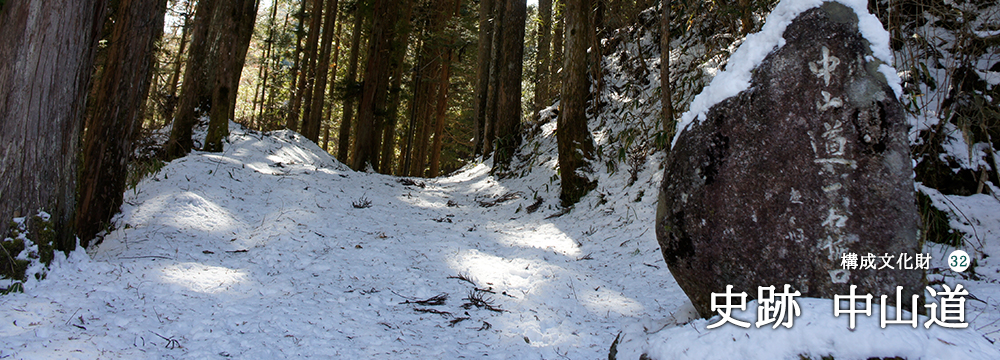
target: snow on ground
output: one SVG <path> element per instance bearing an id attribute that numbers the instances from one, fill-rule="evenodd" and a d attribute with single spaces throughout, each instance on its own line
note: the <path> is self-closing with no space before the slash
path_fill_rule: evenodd
<path id="1" fill-rule="evenodd" d="M 521 179 L 515 189 L 489 175 L 487 164 L 473 165 L 454 175 L 406 186 L 389 176 L 349 171 L 295 132 L 275 132 L 271 136 L 235 129 L 225 153 L 196 153 L 174 161 L 127 193 L 118 226 L 98 247 L 57 262 L 45 281 L 28 283 L 26 293 L 0 297 L 0 358 L 287 358 L 310 357 L 355 358 L 465 358 L 472 357 L 585 359 L 604 356 L 623 321 L 667 314 L 687 302 L 662 263 L 650 225 L 655 197 L 613 208 L 587 208 L 555 218 L 559 183 L 548 186 L 549 178 Z M 488 290 L 484 295 L 500 311 L 461 307 L 475 287 Z M 448 300 L 441 306 L 406 304 L 446 293 Z M 539 190 L 545 201 L 534 214 L 525 210 L 536 201 L 525 185 Z M 518 197 L 490 207 L 480 206 L 512 191 Z M 656 170 L 641 175 L 658 184 Z M 366 199 L 372 203 L 370 208 L 354 208 Z M 416 309 L 450 312 L 450 316 L 420 311 Z M 464 275 L 475 283 L 449 278 Z"/>
<path id="2" fill-rule="evenodd" d="M 27 283 L 25 293 L 0 296 L 0 358 L 24 359 L 43 358 L 461 358 L 465 357 L 603 359 L 620 331 L 619 359 L 634 359 L 645 350 L 668 359 L 685 352 L 694 359 L 715 350 L 718 357 L 782 357 L 808 348 L 818 355 L 830 349 L 843 349 L 838 354 L 894 355 L 868 350 L 888 347 L 931 356 L 959 346 L 977 356 L 997 349 L 978 334 L 997 340 L 998 296 L 992 269 L 979 281 L 962 280 L 985 304 L 968 301 L 971 330 L 895 328 L 890 332 L 875 331 L 871 322 L 859 321 L 859 333 L 847 331 L 845 318 L 833 319 L 820 300 L 802 299 L 802 314 L 791 331 L 764 328 L 747 331 L 729 326 L 706 331 L 707 320 L 692 320 L 692 307 L 663 264 L 652 230 L 656 186 L 660 176 L 654 157 L 633 186 L 625 186 L 625 176 L 602 173 L 602 185 L 567 215 L 557 216 L 558 181 L 551 181 L 552 169 L 543 162 L 526 177 L 499 180 L 488 173 L 488 164 L 473 164 L 451 176 L 404 185 L 392 177 L 350 171 L 296 133 L 284 131 L 266 135 L 235 128 L 225 153 L 196 153 L 173 162 L 129 191 L 116 227 L 98 247 L 57 260 L 45 281 Z M 475 287 L 497 311 L 463 305 Z M 444 305 L 413 304 L 446 293 Z M 986 224 L 994 230 L 985 241 L 996 245 L 996 224 Z M 372 207 L 355 208 L 368 200 Z"/>

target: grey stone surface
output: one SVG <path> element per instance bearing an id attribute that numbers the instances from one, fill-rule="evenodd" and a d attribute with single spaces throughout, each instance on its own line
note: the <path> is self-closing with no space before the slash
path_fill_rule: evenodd
<path id="1" fill-rule="evenodd" d="M 722 293 L 729 284 L 755 298 L 759 286 L 775 285 L 778 290 L 788 283 L 803 296 L 825 298 L 849 294 L 849 285 L 856 284 L 858 294 L 871 293 L 877 304 L 880 294 L 889 295 L 889 304 L 895 304 L 896 285 L 904 286 L 903 295 L 923 294 L 923 270 L 884 269 L 844 270 L 841 266 L 842 253 L 894 255 L 891 265 L 896 268 L 899 254 L 915 255 L 921 249 L 917 236 L 918 223 L 904 112 L 870 54 L 870 46 L 857 29 L 857 15 L 843 5 L 829 3 L 801 14 L 785 30 L 786 45 L 767 56 L 754 72 L 749 89 L 712 107 L 704 121 L 692 125 L 680 137 L 669 155 L 660 193 L 656 234 L 669 269 L 702 316 L 710 317 L 711 292 Z"/>

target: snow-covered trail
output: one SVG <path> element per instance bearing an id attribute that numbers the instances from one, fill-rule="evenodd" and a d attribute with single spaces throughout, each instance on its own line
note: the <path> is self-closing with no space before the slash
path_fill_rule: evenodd
<path id="1" fill-rule="evenodd" d="M 980 260 L 977 278 L 949 273 L 943 259 L 949 248 L 930 244 L 924 249 L 934 255 L 929 280 L 964 285 L 976 299 L 965 302 L 969 329 L 879 327 L 877 305 L 874 317 L 859 317 L 858 332 L 847 329 L 847 319 L 832 315 L 832 300 L 801 298 L 802 312 L 793 329 L 723 327 L 709 331 L 705 326 L 718 320 L 693 320 L 693 308 L 664 265 L 652 227 L 662 157 L 652 156 L 629 185 L 626 172 L 600 172 L 600 186 L 570 212 L 560 216 L 551 125 L 546 125 L 523 176 L 500 180 L 488 173 L 488 164 L 472 165 L 450 176 L 436 179 L 403 179 L 351 171 L 296 133 L 281 131 L 266 136 L 231 125 L 234 130 L 225 153 L 196 153 L 171 163 L 127 193 L 114 229 L 99 246 L 56 260 L 45 281 L 28 281 L 25 292 L 0 296 L 0 359 L 96 358 L 368 358 L 417 359 L 437 358 L 606 359 L 612 342 L 621 331 L 618 359 L 635 359 L 644 351 L 664 359 L 761 359 L 835 356 L 839 359 L 878 357 L 994 359 L 1000 357 L 996 341 L 1000 335 L 1000 290 L 993 275 L 1000 272 L 995 256 Z M 969 250 L 991 255 L 1000 252 L 998 202 L 987 195 L 941 197 L 975 220 L 952 225 L 977 235 Z M 442 305 L 417 303 L 440 295 L 448 296 Z M 464 306 L 470 297 L 485 300 L 489 307 Z M 756 303 L 739 317 L 752 321 Z"/>
<path id="2" fill-rule="evenodd" d="M 271 137 L 236 129 L 225 154 L 195 153 L 172 163 L 128 193 L 118 227 L 87 257 L 78 252 L 55 267 L 45 281 L 29 284 L 27 293 L 1 297 L 0 358 L 220 358 L 332 357 L 337 358 L 453 358 L 489 356 L 505 358 L 602 358 L 622 326 L 687 311 L 687 299 L 664 267 L 652 229 L 654 195 L 632 204 L 624 193 L 599 206 L 581 206 L 568 215 L 546 219 L 557 212 L 558 184 L 537 176 L 498 183 L 485 165 L 472 166 L 452 176 L 405 186 L 392 177 L 349 171 L 296 133 L 280 132 Z M 502 312 L 463 306 L 474 287 L 490 291 L 481 294 Z M 440 294 L 449 295 L 443 306 L 408 304 Z M 526 209 L 535 202 L 531 188 L 545 201 L 533 214 Z M 496 200 L 508 192 L 517 196 L 507 201 Z M 354 207 L 367 199 L 370 208 Z M 654 168 L 644 175 L 656 178 Z"/>

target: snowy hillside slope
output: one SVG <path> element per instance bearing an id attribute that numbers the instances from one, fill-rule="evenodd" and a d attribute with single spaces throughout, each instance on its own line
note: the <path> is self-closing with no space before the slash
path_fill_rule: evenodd
<path id="1" fill-rule="evenodd" d="M 45 281 L 27 283 L 26 293 L 0 296 L 0 358 L 300 358 L 449 358 L 489 356 L 505 358 L 603 358 L 622 323 L 673 313 L 683 314 L 686 301 L 661 262 L 650 226 L 654 195 L 638 203 L 614 197 L 602 206 L 556 217 L 557 188 L 538 192 L 545 201 L 532 213 L 527 209 L 536 202 L 530 189 L 545 189 L 550 179 L 541 176 L 499 181 L 488 174 L 488 164 L 472 165 L 449 177 L 401 183 L 398 178 L 350 171 L 294 132 L 257 133 L 235 127 L 224 153 L 195 153 L 172 162 L 128 193 L 115 229 L 99 246 L 57 261 Z M 640 173 L 650 189 L 658 182 L 655 169 Z M 442 306 L 416 304 L 440 294 L 448 295 Z M 493 309 L 461 305 L 482 297 Z"/>

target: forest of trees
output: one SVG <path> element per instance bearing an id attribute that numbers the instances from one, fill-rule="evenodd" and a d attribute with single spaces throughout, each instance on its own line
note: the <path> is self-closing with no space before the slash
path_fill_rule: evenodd
<path id="1" fill-rule="evenodd" d="M 495 172 L 503 176 L 521 142 L 522 122 L 536 120 L 538 111 L 560 99 L 564 105 L 559 124 L 559 149 L 564 178 L 563 201 L 569 207 L 595 185 L 578 171 L 588 169 L 594 150 L 585 113 L 593 75 L 599 74 L 588 51 L 598 40 L 598 30 L 621 25 L 624 19 L 651 5 L 648 1 L 543 1 L 529 9 L 524 1 L 498 0 L 343 0 L 95 0 L 66 2 L 65 6 L 46 6 L 15 0 L 2 4 L 3 60 L 0 76 L 5 102 L 0 105 L 3 123 L 3 201 L 0 217 L 7 219 L 44 210 L 54 214 L 60 240 L 57 249 L 73 248 L 72 235 L 78 234 L 84 246 L 105 228 L 120 205 L 138 139 L 153 130 L 169 125 L 169 140 L 157 154 L 162 161 L 184 156 L 192 150 L 223 151 L 230 119 L 258 131 L 289 129 L 300 133 L 354 169 L 404 176 L 433 177 L 450 172 L 477 157 L 494 157 Z M 204 144 L 192 136 L 197 126 L 208 126 Z"/>
<path id="2" fill-rule="evenodd" d="M 522 138 L 522 129 L 539 121 L 539 113 L 550 106 L 558 118 L 558 147 L 563 206 L 571 206 L 597 185 L 588 176 L 597 151 L 586 124 L 605 86 L 601 56 L 622 37 L 615 30 L 637 25 L 651 16 L 658 23 L 661 79 L 672 78 L 657 89 L 661 104 L 658 149 L 672 136 L 674 120 L 690 99 L 682 96 L 700 88 L 699 82 L 671 74 L 670 39 L 704 36 L 705 58 L 713 58 L 733 38 L 758 30 L 773 0 L 749 0 L 730 3 L 673 0 L 668 7 L 652 0 L 540 0 L 528 7 L 524 0 L 83 0 L 41 4 L 24 0 L 0 1 L 0 145 L 0 220 L 29 215 L 43 209 L 54 216 L 61 250 L 72 248 L 72 234 L 78 234 L 84 246 L 107 226 L 120 205 L 129 173 L 137 171 L 136 140 L 169 125 L 169 139 L 154 161 L 175 159 L 195 150 L 223 152 L 231 120 L 257 131 L 294 130 L 352 168 L 399 176 L 434 177 L 454 171 L 469 162 L 492 157 L 495 174 L 506 176 Z M 896 6 L 904 17 L 914 4 L 873 1 L 872 6 L 900 40 L 906 23 L 890 16 L 885 7 Z M 204 143 L 192 136 L 198 126 L 208 126 Z M 7 221 L 0 221 L 0 233 L 7 232 Z"/>

